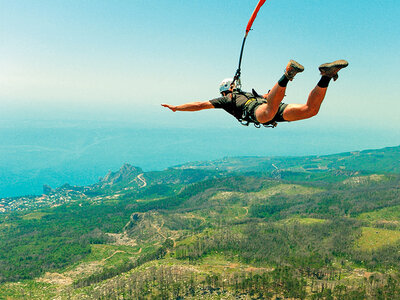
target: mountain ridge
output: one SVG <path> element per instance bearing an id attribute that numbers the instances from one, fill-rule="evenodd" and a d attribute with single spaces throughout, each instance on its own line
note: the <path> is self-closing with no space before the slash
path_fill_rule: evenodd
<path id="1" fill-rule="evenodd" d="M 343 161 L 343 163 L 352 159 L 368 158 L 368 156 L 387 154 L 392 155 L 392 158 L 398 158 L 392 162 L 396 163 L 392 166 L 384 166 L 381 171 L 400 173 L 400 146 L 395 146 L 393 147 L 387 147 L 376 149 L 371 149 L 356 151 L 351 151 L 325 155 L 288 156 L 248 156 L 226 157 L 211 161 L 207 161 L 191 162 L 175 166 L 173 168 L 211 169 L 215 169 L 228 171 L 253 172 L 258 170 L 259 171 L 272 171 L 280 168 L 274 164 L 286 161 L 284 166 L 293 168 L 295 164 L 314 163 L 316 168 L 322 169 L 328 165 L 324 164 L 321 164 L 321 161 L 326 163 L 327 161 L 332 164 L 329 166 L 346 167 L 345 164 L 332 165 L 334 162 Z M 364 171 L 372 170 L 377 172 L 376 168 L 368 168 Z M 313 166 L 308 166 L 311 171 Z M 247 163 L 251 166 L 243 165 Z M 357 167 L 355 170 L 360 171 Z"/>

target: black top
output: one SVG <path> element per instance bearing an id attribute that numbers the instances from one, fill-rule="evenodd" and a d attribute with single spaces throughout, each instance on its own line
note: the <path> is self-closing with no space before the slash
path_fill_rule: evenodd
<path id="1" fill-rule="evenodd" d="M 216 108 L 221 108 L 238 119 L 242 118 L 243 112 L 245 108 L 245 104 L 249 98 L 242 94 L 234 93 L 230 93 L 226 96 L 224 96 L 210 100 L 211 104 Z"/>

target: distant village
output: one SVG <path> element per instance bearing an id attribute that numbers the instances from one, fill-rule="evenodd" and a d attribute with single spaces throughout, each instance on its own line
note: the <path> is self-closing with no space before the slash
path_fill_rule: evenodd
<path id="1" fill-rule="evenodd" d="M 43 195 L 30 195 L 18 197 L 12 197 L 0 198 L 0 214 L 9 212 L 33 210 L 45 207 L 56 207 L 68 203 L 84 200 L 93 203 L 97 203 L 106 200 L 119 198 L 120 194 L 104 195 L 105 194 L 99 195 L 93 192 L 96 186 L 87 186 L 83 187 L 77 186 L 73 186 L 66 184 L 56 189 L 52 189 L 46 185 L 43 186 Z"/>
<path id="2" fill-rule="evenodd" d="M 16 211 L 23 211 L 41 208 L 44 207 L 54 207 L 59 206 L 66 203 L 75 201 L 87 196 L 83 192 L 75 190 L 77 188 L 67 185 L 62 187 L 54 190 L 45 185 L 43 189 L 44 193 L 41 195 L 31 195 L 18 197 L 14 197 L 0 198 L 0 213 L 4 213 Z"/>
<path id="3" fill-rule="evenodd" d="M 69 196 L 62 195 L 56 194 L 51 195 L 31 196 L 27 196 L 8 198 L 4 198 L 0 199 L 0 213 L 3 213 L 15 211 L 22 211 L 36 209 L 46 206 L 54 207 L 71 201 L 73 199 Z"/>

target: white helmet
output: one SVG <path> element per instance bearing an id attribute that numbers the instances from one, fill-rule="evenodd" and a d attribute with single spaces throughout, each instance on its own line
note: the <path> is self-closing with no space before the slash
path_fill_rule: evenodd
<path id="1" fill-rule="evenodd" d="M 227 78 L 223 80 L 220 84 L 219 89 L 220 93 L 230 90 L 233 79 L 231 78 Z"/>

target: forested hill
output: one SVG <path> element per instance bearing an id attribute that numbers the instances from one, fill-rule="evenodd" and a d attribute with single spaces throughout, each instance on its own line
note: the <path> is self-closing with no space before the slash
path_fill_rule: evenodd
<path id="1" fill-rule="evenodd" d="M 125 164 L 119 171 L 107 173 L 98 183 L 83 187 L 67 185 L 53 189 L 46 186 L 44 195 L 3 199 L 0 216 L 0 299 L 251 299 L 400 299 L 400 192 L 399 147 L 315 157 L 267 158 L 234 158 L 211 162 L 189 164 L 157 172 L 144 172 L 140 168 Z"/>
<path id="2" fill-rule="evenodd" d="M 373 150 L 356 151 L 337 154 L 320 156 L 288 157 L 229 157 L 213 161 L 197 162 L 177 166 L 177 168 L 188 169 L 198 169 L 249 172 L 272 172 L 278 170 L 287 170 L 296 172 L 314 172 L 331 170 L 357 171 L 387 173 L 400 173 L 400 146 Z"/>

